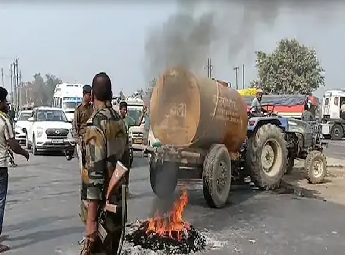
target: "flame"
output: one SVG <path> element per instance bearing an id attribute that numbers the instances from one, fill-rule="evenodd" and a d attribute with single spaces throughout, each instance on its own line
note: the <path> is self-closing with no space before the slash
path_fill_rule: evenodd
<path id="1" fill-rule="evenodd" d="M 172 211 L 165 217 L 161 216 L 163 215 L 156 214 L 154 218 L 150 218 L 148 221 L 148 226 L 145 234 L 153 234 L 158 235 L 163 237 L 167 237 L 181 241 L 183 237 L 183 233 L 187 230 L 190 230 L 190 225 L 183 221 L 183 213 L 188 203 L 188 194 L 185 188 L 183 188 L 182 193 L 179 199 L 174 203 Z"/>

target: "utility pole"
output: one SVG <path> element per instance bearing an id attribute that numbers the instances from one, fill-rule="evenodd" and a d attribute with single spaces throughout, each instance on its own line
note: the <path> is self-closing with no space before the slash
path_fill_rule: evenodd
<path id="1" fill-rule="evenodd" d="M 14 100 L 13 85 L 13 66 L 14 65 L 10 64 L 10 71 L 9 69 L 10 73 L 10 78 L 11 94 L 11 101 L 13 107 L 14 102 L 13 98 Z"/>
<path id="2" fill-rule="evenodd" d="M 208 78 L 212 78 L 213 64 L 212 66 L 211 58 L 208 58 L 207 61 L 206 70 L 207 68 L 207 76 Z"/>
<path id="3" fill-rule="evenodd" d="M 243 63 L 242 68 L 242 89 L 245 89 L 245 66 Z"/>
<path id="4" fill-rule="evenodd" d="M 235 71 L 235 76 L 236 86 L 236 90 L 238 90 L 238 73 L 239 67 L 237 66 L 232 69 Z"/>
<path id="5" fill-rule="evenodd" d="M 23 90 L 22 92 L 23 88 L 22 79 L 21 69 L 19 72 L 19 94 L 18 92 L 19 96 L 19 101 L 18 99 L 19 103 L 19 110 L 22 106 L 22 96 Z"/>
<path id="6" fill-rule="evenodd" d="M 4 71 L 2 67 L 1 70 L 1 76 L 2 86 L 5 87 L 4 80 Z"/>
<path id="7" fill-rule="evenodd" d="M 15 60 L 15 63 L 16 71 L 15 75 L 17 91 L 17 96 L 16 100 L 17 104 L 16 102 L 17 107 L 17 111 L 19 111 L 19 106 L 20 108 L 19 104 L 20 92 L 19 75 L 19 68 L 18 63 L 19 61 L 17 57 Z"/>

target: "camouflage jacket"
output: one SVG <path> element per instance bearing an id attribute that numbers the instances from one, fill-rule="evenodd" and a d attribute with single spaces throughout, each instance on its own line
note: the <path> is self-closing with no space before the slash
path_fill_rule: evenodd
<path id="1" fill-rule="evenodd" d="M 85 169 L 86 173 L 83 172 L 83 182 L 88 186 L 88 190 L 94 190 L 91 192 L 98 194 L 99 199 L 102 199 L 104 194 L 108 186 L 109 181 L 116 166 L 117 160 L 121 159 L 128 145 L 128 139 L 125 125 L 119 114 L 116 111 L 109 107 L 104 107 L 99 109 L 96 109 L 90 118 L 87 122 L 86 131 L 84 137 L 83 137 L 85 149 Z"/>
<path id="2" fill-rule="evenodd" d="M 93 112 L 93 106 L 90 104 L 84 105 L 86 104 L 80 103 L 75 110 L 74 114 L 73 125 L 73 135 L 75 139 L 79 140 L 79 137 L 83 135 L 85 132 L 86 126 L 87 124 L 86 123 L 91 116 Z"/>

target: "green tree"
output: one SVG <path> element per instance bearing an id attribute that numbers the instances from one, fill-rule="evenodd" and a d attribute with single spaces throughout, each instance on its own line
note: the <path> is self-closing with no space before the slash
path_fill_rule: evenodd
<path id="1" fill-rule="evenodd" d="M 321 86 L 324 86 L 324 71 L 314 49 L 312 49 L 300 43 L 295 39 L 282 39 L 278 44 L 277 48 L 271 53 L 267 53 L 260 51 L 256 53 L 257 55 L 256 66 L 258 70 L 258 74 L 257 79 L 251 82 L 251 87 L 259 87 L 263 89 L 265 93 L 274 94 L 310 94 Z"/>
<path id="2" fill-rule="evenodd" d="M 56 85 L 62 83 L 62 80 L 58 78 L 55 75 L 49 74 L 44 75 L 46 76 L 45 87 L 44 91 L 45 97 L 46 102 L 44 102 L 48 105 L 51 105 L 52 103 L 54 92 Z"/>

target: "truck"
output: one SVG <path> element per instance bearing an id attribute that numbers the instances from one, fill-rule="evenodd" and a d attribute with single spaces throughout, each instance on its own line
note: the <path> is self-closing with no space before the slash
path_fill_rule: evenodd
<path id="1" fill-rule="evenodd" d="M 74 116 L 74 112 L 77 106 L 77 105 L 81 103 L 83 99 L 83 89 L 82 91 L 83 85 L 81 84 L 66 83 L 62 83 L 55 86 L 52 107 L 59 108 L 63 109 L 65 113 L 67 118 L 69 121 L 73 121 Z"/>
<path id="2" fill-rule="evenodd" d="M 341 115 L 341 107 L 345 102 L 345 90 L 341 89 L 335 89 L 333 90 L 329 90 L 324 93 L 322 101 L 321 119 L 322 121 L 322 134 L 325 139 L 340 140 L 344 137 L 345 133 L 345 112 Z"/>

